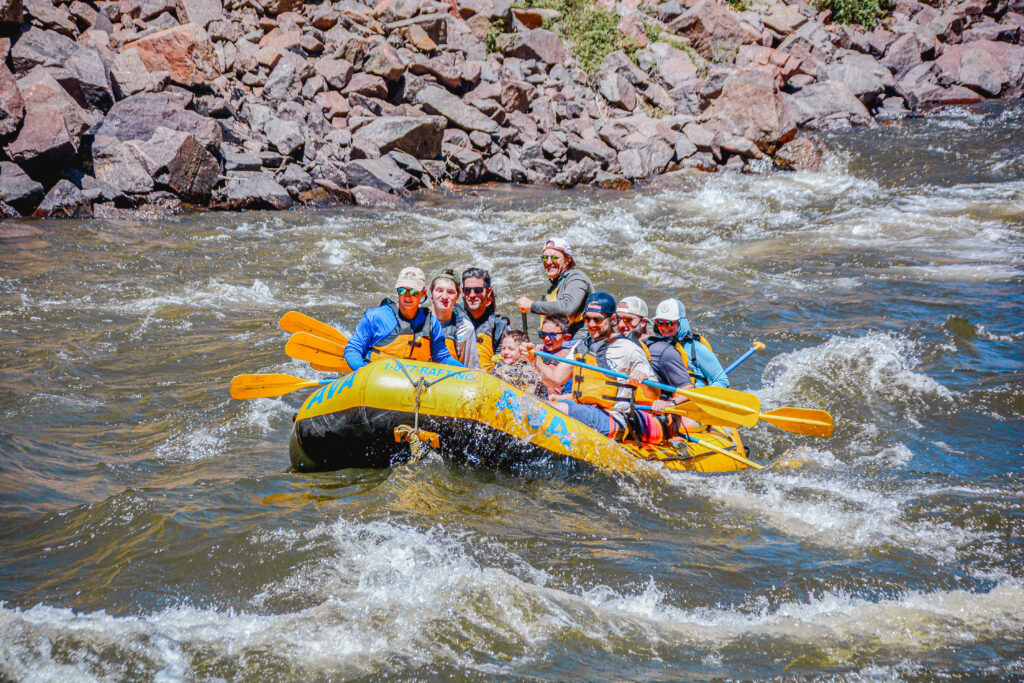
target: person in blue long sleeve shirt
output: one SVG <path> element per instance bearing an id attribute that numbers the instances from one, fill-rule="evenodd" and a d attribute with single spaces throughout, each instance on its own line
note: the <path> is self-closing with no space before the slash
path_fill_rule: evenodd
<path id="1" fill-rule="evenodd" d="M 447 364 L 459 367 L 466 367 L 449 353 L 440 324 L 428 309 L 419 305 L 426 296 L 426 277 L 420 269 L 411 267 L 402 270 L 396 283 L 398 298 L 397 304 L 386 298 L 381 305 L 367 310 L 358 324 L 345 349 L 344 357 L 354 372 L 378 357 L 406 358 Z"/>
<path id="2" fill-rule="evenodd" d="M 677 338 L 688 356 L 690 376 L 695 387 L 712 386 L 724 387 L 728 388 L 730 383 L 722 365 L 706 340 L 700 335 L 693 333 L 686 317 L 685 306 L 677 299 L 671 299 L 678 305 L 680 316 Z"/>

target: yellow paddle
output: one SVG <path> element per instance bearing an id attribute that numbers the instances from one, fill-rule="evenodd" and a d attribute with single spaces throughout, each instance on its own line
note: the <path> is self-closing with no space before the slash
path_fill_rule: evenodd
<path id="1" fill-rule="evenodd" d="M 344 346 L 348 343 L 347 337 L 333 327 L 299 312 L 295 311 L 288 311 L 281 319 L 279 324 L 282 329 L 291 333 L 304 332 L 334 341 Z"/>
<path id="2" fill-rule="evenodd" d="M 764 469 L 764 466 L 759 464 L 740 455 L 714 445 L 710 443 L 693 437 L 687 434 L 679 435 L 686 440 L 703 446 L 711 450 L 727 456 L 752 468 L 757 470 Z"/>
<path id="3" fill-rule="evenodd" d="M 760 410 L 760 400 L 754 395 L 727 388 L 710 386 L 687 390 L 645 379 L 643 384 L 666 391 L 682 394 L 700 406 L 701 410 L 717 419 L 725 420 L 732 424 L 746 426 L 753 426 L 757 423 Z M 540 357 L 594 370 L 613 377 L 627 379 L 629 375 L 572 359 L 534 350 L 532 353 Z"/>
<path id="4" fill-rule="evenodd" d="M 344 358 L 345 344 L 309 333 L 300 331 L 293 334 L 286 346 L 285 351 L 289 357 L 310 362 L 316 370 L 348 373 L 353 371 Z"/>
<path id="5" fill-rule="evenodd" d="M 787 432 L 809 435 L 825 438 L 831 437 L 833 433 L 833 417 L 826 411 L 822 410 L 791 407 L 785 407 L 760 413 L 759 418 Z M 687 407 L 666 408 L 666 413 L 682 415 L 700 423 L 734 428 L 739 424 L 709 414 L 699 406 Z"/>
<path id="6" fill-rule="evenodd" d="M 248 374 L 235 377 L 230 383 L 230 396 L 235 399 L 248 399 L 280 396 L 303 388 L 317 386 L 334 382 L 338 378 L 332 378 L 317 380 L 309 380 L 285 374 Z"/>

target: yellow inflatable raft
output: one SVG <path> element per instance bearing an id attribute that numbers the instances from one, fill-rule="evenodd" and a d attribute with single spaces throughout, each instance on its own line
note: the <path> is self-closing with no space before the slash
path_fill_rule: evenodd
<path id="1" fill-rule="evenodd" d="M 636 470 L 643 461 L 657 461 L 669 469 L 705 472 L 729 472 L 746 468 L 745 464 L 695 443 L 641 448 L 631 443 L 618 443 L 598 433 L 546 403 L 482 371 L 409 360 L 381 359 L 318 389 L 304 402 L 292 429 L 289 455 L 294 469 L 305 472 L 355 468 L 387 467 L 408 457 L 409 449 L 397 446 L 403 440 L 417 445 L 425 442 L 445 454 L 477 462 L 499 464 L 554 457 L 571 458 L 618 471 Z M 720 431 L 714 429 L 698 434 L 701 440 L 744 457 L 746 453 L 736 430 Z"/>

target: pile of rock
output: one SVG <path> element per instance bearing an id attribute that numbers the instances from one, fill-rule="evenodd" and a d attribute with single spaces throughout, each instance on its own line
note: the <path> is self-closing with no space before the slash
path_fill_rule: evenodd
<path id="1" fill-rule="evenodd" d="M 117 217 L 134 212 L 171 212 L 185 204 L 233 209 L 338 203 L 389 204 L 408 191 L 448 182 L 591 183 L 615 189 L 674 170 L 814 167 L 817 149 L 796 130 L 861 125 L 938 106 L 1020 97 L 1024 88 L 1024 0 L 900 0 L 885 24 L 871 31 L 836 24 L 801 0 L 783 0 L 738 13 L 716 0 L 597 0 L 597 6 L 617 14 L 633 53 L 612 52 L 592 77 L 577 67 L 573 53 L 548 26 L 558 12 L 511 7 L 512 0 L 321 0 L 0 0 L 0 215 Z"/>

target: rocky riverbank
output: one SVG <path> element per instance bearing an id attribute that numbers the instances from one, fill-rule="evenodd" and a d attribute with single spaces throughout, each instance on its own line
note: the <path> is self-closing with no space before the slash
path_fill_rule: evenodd
<path id="1" fill-rule="evenodd" d="M 511 0 L 381 0 L 375 4 L 341 0 L 0 0 L 0 216 L 158 216 L 189 206 L 235 209 L 350 203 L 389 205 L 411 190 L 491 181 L 628 188 L 632 183 L 675 171 L 812 167 L 821 160 L 817 144 L 797 131 L 873 124 L 942 106 L 1021 97 L 1024 86 L 1024 0 L 900 0 L 881 23 L 871 31 L 838 23 L 802 0 L 751 5 L 741 12 L 715 0 L 597 0 L 562 0 L 557 9 L 513 6 Z M 585 28 L 613 22 L 603 41 L 578 40 L 569 18 Z"/>

